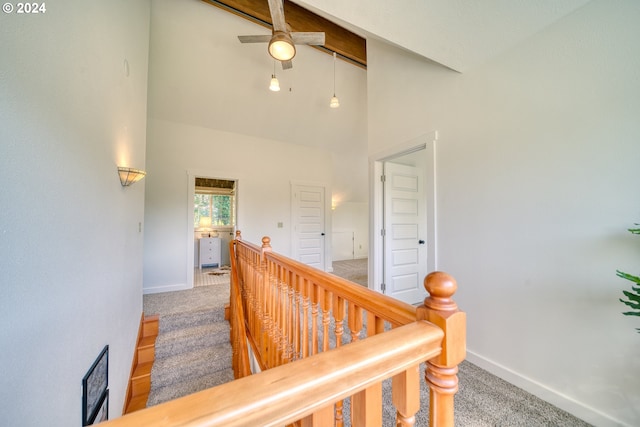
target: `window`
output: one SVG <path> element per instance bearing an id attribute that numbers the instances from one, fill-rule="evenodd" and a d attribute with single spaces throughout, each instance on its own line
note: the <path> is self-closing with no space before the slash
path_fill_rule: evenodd
<path id="1" fill-rule="evenodd" d="M 234 226 L 234 194 L 217 194 L 216 189 L 212 189 L 203 190 L 197 189 L 194 198 L 194 228 L 206 227 L 227 226 L 231 227 Z M 201 218 L 211 218 L 211 225 L 206 224 L 207 220 L 205 220 L 201 223 Z"/>

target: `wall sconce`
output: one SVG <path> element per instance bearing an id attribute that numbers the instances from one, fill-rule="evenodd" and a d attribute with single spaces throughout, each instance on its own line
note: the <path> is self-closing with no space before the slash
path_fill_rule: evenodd
<path id="1" fill-rule="evenodd" d="M 146 173 L 145 171 L 131 168 L 123 167 L 118 167 L 118 172 L 121 183 L 123 187 L 129 186 L 145 177 Z"/>

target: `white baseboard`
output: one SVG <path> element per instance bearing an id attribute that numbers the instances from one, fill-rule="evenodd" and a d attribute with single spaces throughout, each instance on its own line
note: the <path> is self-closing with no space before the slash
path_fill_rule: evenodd
<path id="1" fill-rule="evenodd" d="M 597 427 L 633 427 L 625 423 L 575 400 L 544 385 L 509 369 L 495 362 L 468 350 L 466 360 L 480 367 L 514 385 L 575 416 Z"/>
<path id="2" fill-rule="evenodd" d="M 183 290 L 192 289 L 193 287 L 189 285 L 185 284 L 176 284 L 172 285 L 165 285 L 159 286 L 143 287 L 143 294 L 151 294 L 167 292 Z"/>

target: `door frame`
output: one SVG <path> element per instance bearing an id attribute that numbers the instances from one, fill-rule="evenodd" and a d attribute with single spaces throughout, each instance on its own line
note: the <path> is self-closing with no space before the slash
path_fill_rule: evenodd
<path id="1" fill-rule="evenodd" d="M 224 177 L 210 171 L 201 171 L 187 170 L 187 183 L 188 187 L 187 196 L 187 255 L 186 263 L 187 267 L 186 281 L 187 289 L 194 288 L 194 270 L 195 242 L 193 225 L 194 223 L 194 214 L 193 210 L 195 191 L 195 177 L 215 179 L 220 179 L 230 181 L 235 181 L 235 205 L 234 234 L 238 227 L 237 220 L 238 222 L 239 196 L 238 198 L 240 184 L 238 178 Z"/>
<path id="2" fill-rule="evenodd" d="M 383 239 L 381 232 L 384 226 L 384 211 L 383 184 L 380 178 L 383 172 L 383 164 L 392 159 L 416 152 L 423 153 L 426 159 L 425 184 L 425 189 L 427 224 L 427 272 L 437 271 L 437 193 L 436 147 L 439 135 L 437 131 L 433 131 L 406 142 L 369 156 L 370 212 L 370 232 L 368 287 L 378 292 L 382 292 L 381 284 L 384 280 L 384 264 L 385 260 Z"/>

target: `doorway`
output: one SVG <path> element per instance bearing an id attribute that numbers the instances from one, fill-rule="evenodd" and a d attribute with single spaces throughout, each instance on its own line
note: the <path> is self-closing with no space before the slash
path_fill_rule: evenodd
<path id="1" fill-rule="evenodd" d="M 314 185 L 298 183 L 292 183 L 292 213 L 293 229 L 292 238 L 293 258 L 301 262 L 324 271 L 326 270 L 325 259 L 326 244 L 325 239 L 325 187 L 320 185 Z"/>
<path id="2" fill-rule="evenodd" d="M 189 179 L 187 236 L 188 234 L 187 269 L 187 282 L 193 287 L 200 283 L 202 274 L 207 274 L 213 269 L 221 269 L 229 265 L 229 243 L 235 236 L 237 212 L 237 197 L 238 183 L 236 179 L 228 178 L 221 178 L 201 173 L 188 173 Z"/>
<path id="3" fill-rule="evenodd" d="M 424 278 L 428 272 L 435 270 L 437 257 L 436 236 L 436 194 L 435 145 L 437 138 L 437 132 L 416 139 L 370 158 L 370 171 L 372 182 L 372 217 L 370 257 L 373 262 L 369 263 L 370 288 L 411 304 L 415 304 L 422 301 L 426 295 L 423 285 Z"/>
<path id="4" fill-rule="evenodd" d="M 416 156 L 423 153 L 417 153 L 383 162 L 383 227 L 382 240 L 384 261 L 382 290 L 385 294 L 412 304 L 424 300 L 425 292 L 422 282 L 427 273 L 426 252 L 426 194 L 424 190 L 425 172 L 423 167 L 410 165 L 420 162 Z"/>

